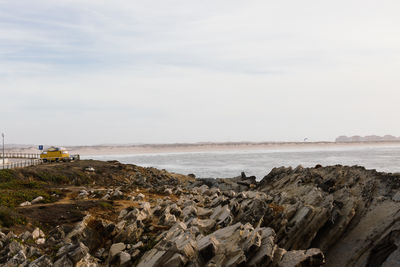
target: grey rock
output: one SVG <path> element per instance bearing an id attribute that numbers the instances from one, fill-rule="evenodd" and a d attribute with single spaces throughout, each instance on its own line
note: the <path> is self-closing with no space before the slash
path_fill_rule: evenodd
<path id="1" fill-rule="evenodd" d="M 218 248 L 219 244 L 218 240 L 214 237 L 212 236 L 206 236 L 198 241 L 198 249 L 201 256 L 204 262 L 206 262 L 206 263 L 215 256 Z"/>
<path id="2" fill-rule="evenodd" d="M 28 266 L 29 267 L 46 267 L 53 266 L 53 264 L 49 257 L 46 255 L 44 255 L 31 262 Z"/>
<path id="3" fill-rule="evenodd" d="M 39 238 L 35 240 L 35 242 L 37 245 L 41 245 L 45 244 L 46 240 L 45 238 Z"/>
<path id="4" fill-rule="evenodd" d="M 174 255 L 165 262 L 165 266 L 174 267 L 180 267 L 185 266 L 188 260 L 182 255 L 178 253 L 175 253 Z"/>
<path id="5" fill-rule="evenodd" d="M 11 266 L 18 266 L 26 261 L 27 258 L 26 257 L 25 253 L 21 250 L 13 256 L 5 265 L 6 267 Z"/>
<path id="6" fill-rule="evenodd" d="M 123 243 L 115 243 L 117 244 L 113 244 L 110 248 L 109 253 L 109 257 L 110 261 L 112 261 L 116 255 L 122 251 L 126 248 L 126 245 Z"/>
<path id="7" fill-rule="evenodd" d="M 120 267 L 124 267 L 131 266 L 131 255 L 128 253 L 124 252 L 120 252 L 119 254 L 119 258 L 118 263 Z"/>
<path id="8" fill-rule="evenodd" d="M 164 193 L 168 195 L 172 195 L 173 193 L 171 188 L 166 188 L 164 191 Z"/>
<path id="9" fill-rule="evenodd" d="M 67 255 L 65 255 L 63 256 L 56 261 L 54 262 L 53 267 L 74 267 L 74 263 L 69 259 Z"/>
<path id="10" fill-rule="evenodd" d="M 68 257 L 75 263 L 79 262 L 80 260 L 86 256 L 89 252 L 89 248 L 85 246 L 81 241 L 80 243 L 72 247 L 68 253 Z"/>
<path id="11" fill-rule="evenodd" d="M 135 249 L 142 247 L 144 245 L 142 241 L 141 241 L 137 243 L 130 248 Z"/>
<path id="12" fill-rule="evenodd" d="M 278 266 L 281 267 L 286 267 L 307 266 L 320 266 L 324 264 L 325 263 L 325 259 L 323 253 L 318 249 L 308 249 L 310 250 L 300 251 L 290 251 L 285 253 L 281 261 L 279 261 Z"/>
<path id="13" fill-rule="evenodd" d="M 24 250 L 24 246 L 18 242 L 16 241 L 12 241 L 8 246 L 8 252 L 9 250 L 8 254 L 9 256 L 13 256 L 19 252 L 19 251 L 23 251 Z"/>
<path id="14" fill-rule="evenodd" d="M 224 207 L 219 206 L 216 208 L 215 208 L 213 213 L 210 217 L 210 219 L 213 219 L 217 221 L 217 224 L 228 225 L 232 220 L 229 207 L 228 205 L 222 206 Z"/>
<path id="15" fill-rule="evenodd" d="M 400 191 L 398 191 L 392 198 L 392 200 L 396 202 L 400 202 Z"/>
<path id="16" fill-rule="evenodd" d="M 30 240 L 28 239 L 33 239 L 32 236 L 32 234 L 28 231 L 24 232 L 23 234 L 21 234 L 20 238 L 25 241 Z"/>

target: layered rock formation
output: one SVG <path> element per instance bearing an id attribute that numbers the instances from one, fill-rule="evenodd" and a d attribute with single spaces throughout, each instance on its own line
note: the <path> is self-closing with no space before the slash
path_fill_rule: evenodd
<path id="1" fill-rule="evenodd" d="M 400 190 L 400 175 L 381 173 L 358 167 L 335 166 L 327 167 L 316 166 L 315 168 L 275 168 L 259 182 L 253 177 L 242 176 L 230 179 L 215 179 L 179 180 L 167 175 L 146 177 L 142 175 L 131 175 L 123 188 L 116 185 L 101 189 L 88 187 L 85 192 L 81 192 L 75 197 L 83 200 L 118 199 L 120 206 L 113 206 L 117 216 L 106 218 L 98 214 L 87 214 L 80 223 L 54 226 L 46 233 L 39 229 L 18 234 L 2 229 L 0 236 L 0 264 L 7 266 L 113 266 L 309 266 L 394 266 L 400 262 Z"/>

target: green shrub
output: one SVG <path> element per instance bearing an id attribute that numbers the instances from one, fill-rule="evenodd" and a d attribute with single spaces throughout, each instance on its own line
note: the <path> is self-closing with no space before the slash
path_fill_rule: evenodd
<path id="1" fill-rule="evenodd" d="M 6 207 L 0 207 L 0 226 L 5 227 L 10 227 L 17 224 L 25 224 L 26 222 L 26 220 L 16 213 L 11 209 Z"/>
<path id="2" fill-rule="evenodd" d="M 16 175 L 14 171 L 10 169 L 1 169 L 0 172 L 0 183 L 7 182 L 14 180 Z"/>

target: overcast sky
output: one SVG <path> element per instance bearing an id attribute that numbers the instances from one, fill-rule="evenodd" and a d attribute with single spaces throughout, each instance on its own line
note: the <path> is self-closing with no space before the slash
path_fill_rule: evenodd
<path id="1" fill-rule="evenodd" d="M 400 134 L 400 4 L 398 0 L 364 1 L 297 1 L 236 1 L 148 0 L 144 1 L 96 0 L 0 0 L 0 131 L 5 131 L 8 143 L 45 144 L 159 143 L 213 141 L 300 141 L 307 137 L 311 140 L 333 140 L 337 135 Z"/>

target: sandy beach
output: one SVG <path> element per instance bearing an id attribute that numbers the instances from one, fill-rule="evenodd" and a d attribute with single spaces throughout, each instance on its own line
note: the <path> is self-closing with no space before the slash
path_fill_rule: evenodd
<path id="1" fill-rule="evenodd" d="M 73 154 L 79 154 L 83 156 L 98 155 L 144 154 L 161 153 L 197 152 L 218 151 L 233 151 L 256 150 L 280 150 L 303 149 L 329 149 L 336 148 L 369 147 L 396 146 L 400 146 L 400 142 L 351 142 L 347 143 L 327 142 L 265 142 L 261 143 L 241 142 L 236 143 L 193 143 L 171 144 L 154 144 L 132 145 L 105 145 L 83 146 L 64 146 Z M 6 152 L 39 153 L 39 151 L 36 146 L 28 146 L 10 147 L 6 148 Z"/>

